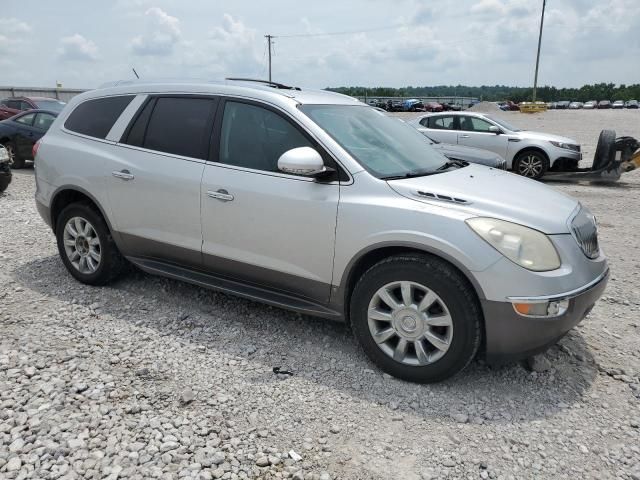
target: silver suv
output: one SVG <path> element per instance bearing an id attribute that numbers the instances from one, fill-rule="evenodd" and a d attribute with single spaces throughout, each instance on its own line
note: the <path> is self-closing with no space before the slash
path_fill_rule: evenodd
<path id="1" fill-rule="evenodd" d="M 548 170 L 568 170 L 576 168 L 582 157 L 580 145 L 573 139 L 545 133 L 522 130 L 499 118 L 489 115 L 473 112 L 448 112 L 424 115 L 408 122 L 432 139 L 440 142 L 484 149 L 498 154 L 507 160 L 507 168 L 523 176 L 536 179 L 541 179 Z"/>
<path id="2" fill-rule="evenodd" d="M 329 92 L 243 82 L 192 84 L 132 83 L 88 92 L 73 98 L 36 147 L 36 204 L 43 219 L 53 228 L 61 258 L 71 275 L 85 284 L 102 285 L 116 278 L 127 260 L 143 270 L 301 312 L 349 323 L 367 355 L 387 373 L 415 382 L 439 381 L 463 369 L 480 350 L 491 361 L 529 356 L 550 346 L 586 316 L 605 288 L 608 276 L 607 261 L 598 246 L 595 218 L 573 199 L 536 182 L 500 170 L 446 159 L 415 129 L 350 98 Z"/>

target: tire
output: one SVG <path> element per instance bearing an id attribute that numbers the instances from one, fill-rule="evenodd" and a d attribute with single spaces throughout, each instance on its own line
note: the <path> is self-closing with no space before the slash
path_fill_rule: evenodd
<path id="1" fill-rule="evenodd" d="M 107 225 L 101 214 L 90 203 L 73 203 L 64 208 L 56 221 L 56 234 L 59 253 L 64 265 L 72 276 L 82 283 L 90 285 L 104 285 L 115 279 L 121 272 L 126 263 L 119 251 L 114 241 Z M 65 241 L 73 241 L 77 239 L 75 246 L 65 245 Z M 97 246 L 93 240 L 97 238 Z M 90 230 L 85 227 L 88 223 Z M 74 230 L 77 236 L 72 235 Z M 82 257 L 84 257 L 84 269 L 83 264 Z M 78 256 L 74 255 L 74 250 Z"/>
<path id="2" fill-rule="evenodd" d="M 24 168 L 25 160 L 19 157 L 14 143 L 10 141 L 8 141 L 3 144 L 9 155 L 9 165 L 11 169 L 20 169 Z"/>
<path id="3" fill-rule="evenodd" d="M 480 345 L 482 316 L 479 303 L 471 285 L 457 270 L 445 262 L 433 256 L 408 254 L 389 257 L 376 264 L 363 274 L 354 288 L 350 304 L 350 317 L 354 334 L 368 357 L 385 372 L 397 378 L 418 383 L 428 383 L 441 381 L 456 374 L 466 367 L 475 356 Z M 400 308 L 392 309 L 380 296 L 381 291 L 386 291 Z M 408 283 L 406 291 L 412 307 L 406 308 L 403 291 Z M 406 348 L 403 357 L 401 345 L 403 341 Z M 434 344 L 434 333 L 439 340 Z"/>
<path id="4" fill-rule="evenodd" d="M 549 169 L 549 161 L 544 153 L 534 150 L 524 150 L 517 155 L 515 159 L 513 168 L 514 172 L 522 176 L 536 180 L 540 180 Z"/>
<path id="5" fill-rule="evenodd" d="M 616 134 L 614 130 L 602 130 L 600 134 L 596 149 L 592 166 L 592 170 L 598 170 L 604 168 L 615 160 L 616 152 L 616 144 L 615 146 Z"/>

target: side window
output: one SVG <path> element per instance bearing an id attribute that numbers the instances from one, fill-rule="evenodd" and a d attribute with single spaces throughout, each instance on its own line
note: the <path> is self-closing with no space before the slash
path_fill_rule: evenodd
<path id="1" fill-rule="evenodd" d="M 460 116 L 460 129 L 462 130 L 476 132 L 489 132 L 489 128 L 493 125 L 492 124 L 482 119 L 476 117 L 464 116 Z"/>
<path id="2" fill-rule="evenodd" d="M 16 119 L 15 120 L 16 123 L 24 124 L 25 125 L 32 126 L 36 115 L 32 113 L 30 114 L 26 114 Z"/>
<path id="3" fill-rule="evenodd" d="M 267 171 L 278 171 L 277 162 L 279 158 L 284 152 L 297 147 L 308 146 L 313 147 L 312 143 L 293 125 L 277 113 L 261 107 L 238 102 L 228 101 L 225 105 L 221 131 L 219 161 L 226 164 Z"/>
<path id="4" fill-rule="evenodd" d="M 47 131 L 53 122 L 55 118 L 53 115 L 46 113 L 38 113 L 35 118 L 34 127 L 44 131 Z"/>
<path id="5" fill-rule="evenodd" d="M 454 120 L 453 116 L 439 116 L 435 117 L 428 117 L 429 121 L 429 128 L 436 129 L 454 130 Z"/>
<path id="6" fill-rule="evenodd" d="M 159 97 L 155 103 L 145 132 L 140 134 L 141 127 L 137 125 L 138 121 L 133 125 L 130 135 L 139 136 L 144 135 L 142 146 L 149 149 L 193 158 L 206 159 L 209 140 L 211 133 L 211 121 L 216 101 L 216 99 L 180 97 Z M 145 120 L 140 118 L 145 116 L 143 111 L 137 120 Z"/>
<path id="7" fill-rule="evenodd" d="M 86 101 L 77 106 L 66 120 L 64 125 L 66 129 L 78 133 L 97 138 L 104 139 L 118 118 L 134 97 L 132 94 L 127 96 L 117 96 L 101 98 Z"/>
<path id="8" fill-rule="evenodd" d="M 8 100 L 6 104 L 8 107 L 9 108 L 17 110 L 20 110 L 20 106 L 21 102 L 16 100 Z"/>
<path id="9" fill-rule="evenodd" d="M 33 107 L 28 103 L 24 101 L 21 101 L 20 104 L 20 110 L 24 111 L 33 109 Z"/>

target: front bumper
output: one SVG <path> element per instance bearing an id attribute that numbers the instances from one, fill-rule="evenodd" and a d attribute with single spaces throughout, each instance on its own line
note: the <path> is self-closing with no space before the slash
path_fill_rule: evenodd
<path id="1" fill-rule="evenodd" d="M 560 339 L 589 313 L 606 288 L 609 276 L 608 270 L 591 282 L 578 290 L 558 295 L 551 295 L 543 298 L 549 300 L 569 299 L 569 305 L 567 309 L 562 315 L 548 318 L 539 318 L 523 316 L 515 312 L 512 302 L 481 301 L 485 320 L 486 344 L 486 358 L 489 363 L 501 363 L 529 357 L 545 350 Z M 543 297 L 535 297 L 530 300 L 539 300 Z"/>

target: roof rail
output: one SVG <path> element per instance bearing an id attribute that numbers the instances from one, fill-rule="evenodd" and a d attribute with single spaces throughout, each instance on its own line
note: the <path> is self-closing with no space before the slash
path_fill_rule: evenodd
<path id="1" fill-rule="evenodd" d="M 224 80 L 233 81 L 237 81 L 252 82 L 265 84 L 274 88 L 280 89 L 295 90 L 302 90 L 298 87 L 285 85 L 280 83 L 274 82 L 267 80 L 244 78 L 232 77 L 228 77 Z"/>

